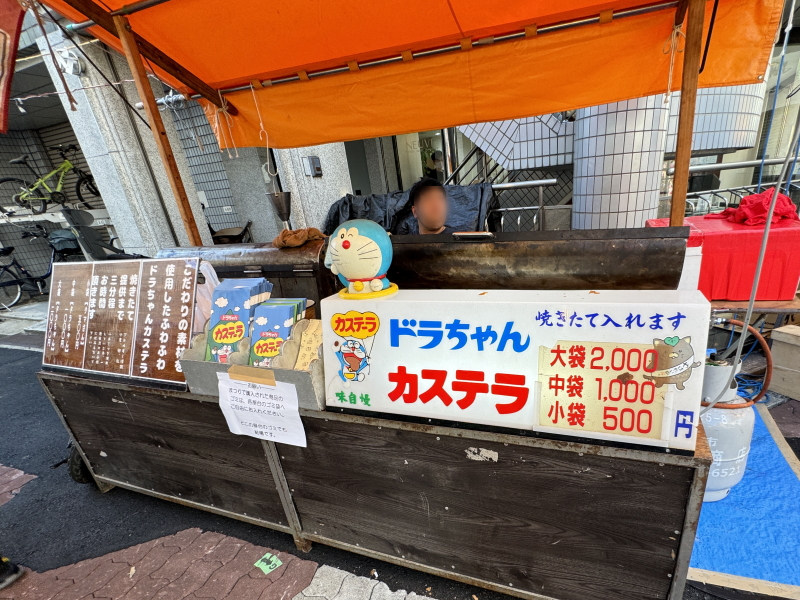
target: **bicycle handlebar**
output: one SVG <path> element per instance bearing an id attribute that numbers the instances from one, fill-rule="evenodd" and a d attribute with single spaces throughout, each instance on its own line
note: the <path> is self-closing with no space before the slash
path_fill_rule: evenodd
<path id="1" fill-rule="evenodd" d="M 71 152 L 77 152 L 78 148 L 76 144 L 71 144 L 65 147 L 63 145 L 53 146 L 48 147 L 48 149 L 56 151 L 62 154 L 62 155 Z"/>

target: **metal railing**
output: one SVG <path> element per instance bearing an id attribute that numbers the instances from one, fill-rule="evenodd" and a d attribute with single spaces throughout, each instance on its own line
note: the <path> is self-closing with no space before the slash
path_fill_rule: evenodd
<path id="1" fill-rule="evenodd" d="M 500 214 L 499 232 L 505 231 L 505 221 L 508 213 L 517 213 L 517 232 L 522 230 L 521 221 L 524 211 L 535 211 L 532 219 L 533 231 L 541 231 L 545 230 L 546 214 L 546 209 L 571 209 L 571 205 L 544 206 L 544 187 L 558 185 L 558 179 L 550 179 L 508 182 L 499 184 L 492 184 L 492 190 L 501 192 L 507 190 L 530 189 L 538 189 L 538 205 L 492 209 L 488 211 L 484 224 L 484 230 L 488 231 L 489 220 L 494 215 Z"/>
<path id="2" fill-rule="evenodd" d="M 750 161 L 745 161 L 726 163 L 714 163 L 689 166 L 689 174 L 721 171 L 753 167 L 760 167 L 762 164 L 762 160 L 754 160 Z M 764 166 L 769 166 L 783 164 L 786 158 L 773 158 L 763 161 Z M 674 175 L 675 169 L 671 168 L 667 170 L 667 175 Z"/>
<path id="3" fill-rule="evenodd" d="M 733 204 L 739 204 L 744 197 L 757 193 L 758 185 L 751 185 L 689 193 L 686 197 L 686 216 L 695 216 L 721 212 Z M 789 196 L 793 198 L 800 195 L 800 179 L 795 179 L 789 183 Z M 762 191 L 770 188 L 770 183 L 761 183 Z"/>

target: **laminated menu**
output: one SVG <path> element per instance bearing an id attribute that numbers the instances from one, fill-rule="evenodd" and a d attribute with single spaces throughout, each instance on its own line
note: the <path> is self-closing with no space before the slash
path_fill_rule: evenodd
<path id="1" fill-rule="evenodd" d="M 86 263 L 55 264 L 52 278 L 43 361 L 44 365 L 169 382 L 185 382 L 178 360 L 189 343 L 199 258 L 109 261 Z"/>

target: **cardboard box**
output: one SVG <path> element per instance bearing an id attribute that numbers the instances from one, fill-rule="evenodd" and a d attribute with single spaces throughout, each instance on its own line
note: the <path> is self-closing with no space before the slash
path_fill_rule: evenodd
<path id="1" fill-rule="evenodd" d="M 307 369 L 296 369 L 292 368 L 297 362 L 298 356 L 302 349 L 300 341 L 310 322 L 303 319 L 294 326 L 288 340 L 281 347 L 282 353 L 275 357 L 271 369 L 262 369 L 266 373 L 272 373 L 276 381 L 292 384 L 296 386 L 300 408 L 310 410 L 325 410 L 323 364 L 318 347 L 313 350 L 316 358 L 310 361 Z M 231 354 L 229 363 L 223 363 L 203 360 L 207 346 L 205 333 L 192 339 L 192 346 L 183 352 L 180 362 L 189 390 L 192 394 L 219 398 L 217 372 L 227 372 L 232 365 L 244 366 L 248 365 L 250 337 L 245 337 L 240 341 L 241 349 Z"/>
<path id="2" fill-rule="evenodd" d="M 288 339 L 292 327 L 297 321 L 301 313 L 297 302 L 273 300 L 262 303 L 255 307 L 251 336 L 250 357 L 250 365 L 257 367 L 269 367 L 274 357 L 278 355 L 283 342 Z"/>
<path id="3" fill-rule="evenodd" d="M 800 327 L 795 325 L 789 325 L 773 330 L 772 335 L 773 375 L 769 390 L 773 391 L 795 399 L 800 399 Z"/>
<path id="4" fill-rule="evenodd" d="M 205 360 L 228 364 L 230 355 L 239 350 L 241 340 L 249 335 L 250 326 L 256 305 L 268 299 L 273 285 L 263 278 L 251 278 L 249 279 L 226 279 L 215 288 L 212 298 L 212 310 L 209 321 Z"/>

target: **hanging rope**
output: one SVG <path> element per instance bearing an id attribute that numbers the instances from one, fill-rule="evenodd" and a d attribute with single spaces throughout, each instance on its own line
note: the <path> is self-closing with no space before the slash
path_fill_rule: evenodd
<path id="1" fill-rule="evenodd" d="M 231 145 L 234 149 L 236 158 L 239 158 L 238 149 L 234 140 L 231 117 L 227 110 L 227 100 L 223 97 L 222 93 L 218 91 L 219 96 L 221 103 L 221 107 L 218 107 L 215 113 L 216 125 L 221 137 L 225 143 L 227 152 L 230 159 L 234 158 L 230 150 Z M 225 136 L 220 121 L 220 114 L 221 112 L 228 130 L 228 134 L 230 138 L 230 145 L 228 145 L 228 140 Z M 223 152 L 221 148 L 219 152 Z"/>
<path id="2" fill-rule="evenodd" d="M 253 84 L 251 82 L 250 86 L 260 125 L 259 138 L 265 141 L 265 145 L 267 152 L 267 162 L 262 165 L 262 170 L 268 174 L 273 183 L 273 189 L 275 186 L 274 180 L 278 174 L 276 165 L 275 174 L 271 172 L 269 164 L 270 151 L 269 140 L 269 135 L 264 126 L 262 117 Z"/>
<path id="3" fill-rule="evenodd" d="M 49 10 L 46 6 L 42 5 L 42 7 L 46 13 L 50 21 L 56 25 L 61 31 L 65 38 L 69 40 L 74 46 L 76 50 L 82 54 L 84 58 L 111 87 L 111 88 L 127 106 L 131 114 L 135 115 L 149 130 L 150 128 L 149 123 L 131 104 L 127 98 L 122 87 L 118 88 L 103 72 L 98 66 L 81 47 L 85 43 L 77 43 L 74 39 Z M 110 60 L 114 60 L 104 43 L 100 43 L 100 48 Z M 100 40 L 92 40 L 96 43 Z"/>
<path id="4" fill-rule="evenodd" d="M 675 24 L 671 33 L 664 45 L 663 54 L 670 54 L 668 78 L 666 93 L 664 97 L 664 105 L 669 103 L 672 91 L 674 67 L 676 54 L 685 50 L 679 47 L 681 37 L 685 40 L 685 34 L 681 31 L 682 24 Z"/>
<path id="5" fill-rule="evenodd" d="M 29 10 L 34 14 L 47 46 L 56 71 L 59 77 L 70 105 L 71 111 L 77 111 L 77 101 L 72 94 L 67 83 L 63 73 L 55 57 L 55 54 L 50 43 L 49 37 L 38 9 L 38 3 L 33 0 L 19 0 L 21 6 L 27 10 Z"/>

